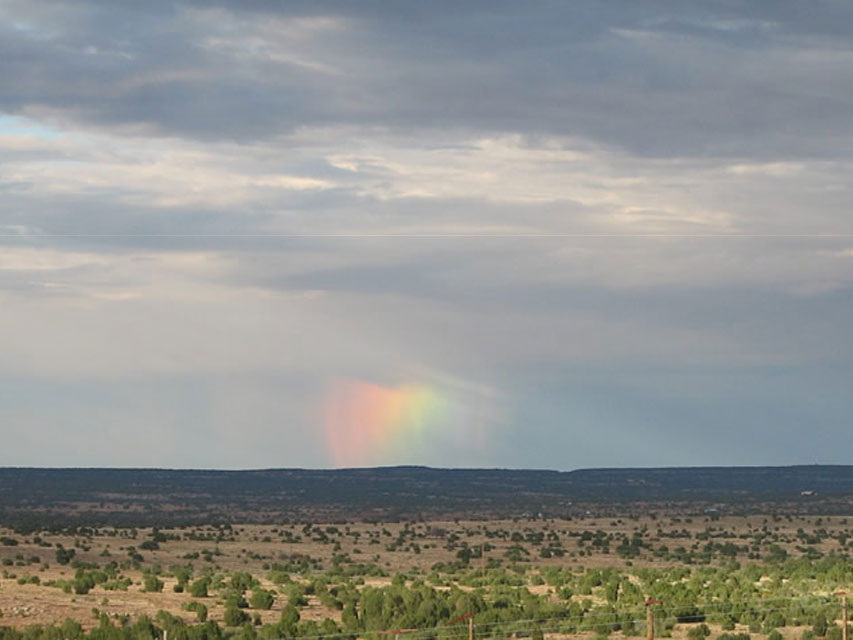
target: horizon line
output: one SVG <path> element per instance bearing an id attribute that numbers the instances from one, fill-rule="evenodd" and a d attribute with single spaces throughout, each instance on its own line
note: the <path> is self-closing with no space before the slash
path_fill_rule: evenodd
<path id="1" fill-rule="evenodd" d="M 0 465 L 0 470 L 79 471 L 166 471 L 189 472 L 242 473 L 256 473 L 282 471 L 333 472 L 362 471 L 386 471 L 404 469 L 415 469 L 435 471 L 492 471 L 554 473 L 571 473 L 585 471 L 641 471 L 715 469 L 786 469 L 823 467 L 842 468 L 846 467 L 853 468 L 853 464 L 814 463 L 805 463 L 764 465 L 758 464 L 718 465 L 695 465 L 615 467 L 582 467 L 563 470 L 543 468 L 503 467 L 440 467 L 427 465 L 405 464 L 358 467 L 263 467 L 241 468 L 190 467 L 106 466 L 41 466 L 19 465 Z"/>

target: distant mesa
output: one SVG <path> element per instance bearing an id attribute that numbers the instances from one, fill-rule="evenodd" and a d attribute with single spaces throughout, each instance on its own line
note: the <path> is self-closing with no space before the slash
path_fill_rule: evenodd
<path id="1" fill-rule="evenodd" d="M 78 469 L 0 468 L 0 518 L 7 523 L 99 523 L 119 525 L 168 525 L 240 521 L 253 522 L 437 519 L 512 517 L 566 518 L 590 515 L 643 514 L 657 508 L 707 516 L 775 511 L 779 513 L 849 513 L 853 501 L 853 466 L 810 465 L 782 467 L 714 467 L 631 469 L 586 469 L 567 472 L 536 470 L 480 469 L 441 469 L 412 466 L 331 470 L 275 469 L 240 471 L 142 469 Z"/>

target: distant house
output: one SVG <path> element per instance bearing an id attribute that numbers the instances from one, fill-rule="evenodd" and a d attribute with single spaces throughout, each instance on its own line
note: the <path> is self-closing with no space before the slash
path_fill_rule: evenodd
<path id="1" fill-rule="evenodd" d="M 817 492 L 813 490 L 804 490 L 800 492 L 801 497 L 802 496 L 816 496 Z"/>

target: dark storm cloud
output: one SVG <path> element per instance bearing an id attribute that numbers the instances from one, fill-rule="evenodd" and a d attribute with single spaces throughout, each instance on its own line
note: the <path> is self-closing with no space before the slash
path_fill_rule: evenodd
<path id="1" fill-rule="evenodd" d="M 149 132 L 206 139 L 253 140 L 286 133 L 303 126 L 346 125 L 553 134 L 586 138 L 649 155 L 805 156 L 847 153 L 853 131 L 848 116 L 853 86 L 849 30 L 853 23 L 851 9 L 835 2 L 810 5 L 808 11 L 797 3 L 705 3 L 687 6 L 681 3 L 400 3 L 325 3 L 110 3 L 25 3 L 9 5 L 0 46 L 0 108 L 12 112 L 46 110 L 60 117 L 102 126 L 126 126 Z"/>

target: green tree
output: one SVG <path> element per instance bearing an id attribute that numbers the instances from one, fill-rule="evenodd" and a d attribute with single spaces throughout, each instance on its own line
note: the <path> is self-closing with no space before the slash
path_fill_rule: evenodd
<path id="1" fill-rule="evenodd" d="M 298 624 L 300 620 L 300 615 L 298 610 L 291 604 L 289 603 L 284 606 L 281 613 L 279 626 L 282 634 L 286 636 L 291 636 L 295 635 Z"/>
<path id="2" fill-rule="evenodd" d="M 360 623 L 354 603 L 350 602 L 344 606 L 342 613 L 342 622 L 345 629 L 350 632 L 354 632 L 360 630 Z"/>

